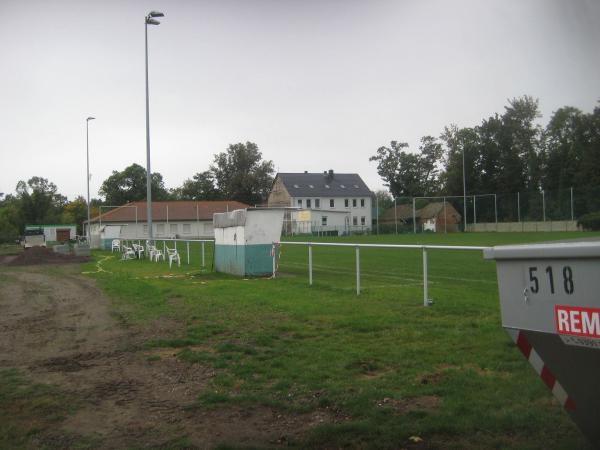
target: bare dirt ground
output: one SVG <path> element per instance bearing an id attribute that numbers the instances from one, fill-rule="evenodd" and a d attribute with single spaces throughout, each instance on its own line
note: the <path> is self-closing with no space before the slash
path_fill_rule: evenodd
<path id="1" fill-rule="evenodd" d="M 91 280 L 80 274 L 80 265 L 74 264 L 15 268 L 1 263 L 0 277 L 0 368 L 16 368 L 35 381 L 56 386 L 75 402 L 75 413 L 66 417 L 52 433 L 41 434 L 36 445 L 54 448 L 69 448 L 76 445 L 78 437 L 93 441 L 95 448 L 169 448 L 182 438 L 194 448 L 213 448 L 220 444 L 263 447 L 287 446 L 290 441 L 298 441 L 309 428 L 331 419 L 319 412 L 302 415 L 292 415 L 264 407 L 240 408 L 231 406 L 205 410 L 191 406 L 214 374 L 211 368 L 179 361 L 171 350 L 144 350 L 141 344 L 149 337 L 175 336 L 182 326 L 169 320 L 155 322 L 146 329 L 126 328 L 110 311 L 110 302 Z"/>

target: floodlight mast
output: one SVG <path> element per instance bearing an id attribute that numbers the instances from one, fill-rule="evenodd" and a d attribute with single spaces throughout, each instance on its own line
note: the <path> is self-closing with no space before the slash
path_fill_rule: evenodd
<path id="1" fill-rule="evenodd" d="M 150 144 L 149 113 L 149 94 L 148 71 L 148 25 L 159 25 L 160 21 L 153 19 L 156 17 L 164 17 L 163 12 L 151 11 L 145 18 L 145 72 L 146 94 L 146 124 L 147 170 L 147 197 L 146 201 L 147 205 L 147 215 L 148 237 L 150 242 L 153 241 L 152 218 L 151 178 Z"/>
<path id="2" fill-rule="evenodd" d="M 87 223 L 86 236 L 87 242 L 91 247 L 90 216 L 90 191 L 89 184 L 90 180 L 89 165 L 89 120 L 95 120 L 95 118 L 90 116 L 86 120 L 86 153 L 87 159 L 86 157 L 87 175 Z"/>

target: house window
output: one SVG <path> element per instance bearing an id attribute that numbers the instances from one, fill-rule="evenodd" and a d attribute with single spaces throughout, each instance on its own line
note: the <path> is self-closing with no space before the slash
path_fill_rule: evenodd
<path id="1" fill-rule="evenodd" d="M 365 207 L 365 200 L 363 197 L 361 200 L 361 207 Z"/>
<path id="2" fill-rule="evenodd" d="M 191 234 L 191 224 L 183 224 L 183 234 Z"/>
<path id="3" fill-rule="evenodd" d="M 146 235 L 148 234 L 148 225 L 143 225 L 143 234 Z"/>
<path id="4" fill-rule="evenodd" d="M 358 223 L 357 222 L 357 218 L 355 215 L 353 218 L 353 224 L 355 227 Z"/>
<path id="5" fill-rule="evenodd" d="M 366 220 L 365 216 L 361 216 L 361 225 L 365 225 L 366 224 Z"/>
<path id="6" fill-rule="evenodd" d="M 352 205 L 354 208 L 357 207 L 357 201 L 356 199 L 352 199 Z"/>
<path id="7" fill-rule="evenodd" d="M 330 199 L 330 206 L 331 208 L 335 207 L 335 201 L 334 199 Z"/>
<path id="8" fill-rule="evenodd" d="M 164 234 L 164 224 L 157 224 L 156 227 L 157 234 L 160 235 Z"/>
<path id="9" fill-rule="evenodd" d="M 307 199 L 306 202 L 306 206 L 307 208 L 311 208 L 311 199 Z"/>
<path id="10" fill-rule="evenodd" d="M 298 199 L 297 201 L 298 207 L 302 207 L 302 199 Z"/>
<path id="11" fill-rule="evenodd" d="M 327 216 L 322 216 L 321 219 L 321 225 L 323 226 L 327 226 Z"/>
<path id="12" fill-rule="evenodd" d="M 344 202 L 345 207 L 349 207 L 349 200 L 347 199 L 345 199 Z"/>
<path id="13" fill-rule="evenodd" d="M 178 225 L 176 224 L 170 224 L 170 233 L 172 234 L 176 234 L 178 230 Z"/>
<path id="14" fill-rule="evenodd" d="M 316 208 L 320 208 L 320 199 L 315 199 L 315 206 Z"/>

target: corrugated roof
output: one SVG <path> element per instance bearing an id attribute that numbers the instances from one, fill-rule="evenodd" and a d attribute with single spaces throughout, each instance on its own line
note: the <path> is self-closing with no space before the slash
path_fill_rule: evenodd
<path id="1" fill-rule="evenodd" d="M 333 173 L 331 177 L 328 171 L 327 173 L 278 173 L 276 177 L 280 178 L 291 197 L 336 197 L 371 196 L 372 192 L 370 190 L 358 174 L 349 174 Z"/>
<path id="2" fill-rule="evenodd" d="M 152 201 L 152 217 L 153 221 L 166 221 L 168 216 L 168 221 L 187 220 L 212 220 L 213 214 L 247 208 L 249 205 L 236 201 L 160 201 L 156 202 Z M 147 219 L 146 201 L 141 201 L 126 204 L 109 211 L 97 217 L 91 219 L 91 222 L 97 222 L 100 218 L 102 222 L 135 222 L 137 217 L 137 222 L 145 222 Z"/>

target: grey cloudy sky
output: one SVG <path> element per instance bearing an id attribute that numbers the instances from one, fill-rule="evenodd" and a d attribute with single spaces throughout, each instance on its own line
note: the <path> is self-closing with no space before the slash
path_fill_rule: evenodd
<path id="1" fill-rule="evenodd" d="M 600 2 L 591 0 L 454 0 L 397 0 L 343 1 L 339 0 L 105 1 L 55 1 L 1 0 L 0 5 L 0 192 L 12 193 L 18 180 L 37 175 L 51 179 L 69 199 L 85 192 L 85 119 L 89 114 L 98 118 L 90 124 L 92 196 L 112 170 L 121 170 L 134 161 L 145 166 L 144 15 L 152 8 L 166 13 L 161 25 L 149 29 L 152 161 L 152 169 L 163 174 L 167 187 L 175 187 L 197 172 L 207 169 L 215 153 L 225 150 L 230 142 L 256 141 L 265 158 L 273 160 L 278 171 L 317 171 L 358 172 L 373 190 L 383 185 L 368 157 L 391 140 L 407 141 L 414 151 L 422 134 L 438 135 L 445 125 L 473 126 L 492 113 L 502 111 L 507 99 L 525 94 L 540 98 L 544 124 L 554 109 L 569 104 L 591 112 L 600 95 Z"/>

